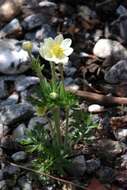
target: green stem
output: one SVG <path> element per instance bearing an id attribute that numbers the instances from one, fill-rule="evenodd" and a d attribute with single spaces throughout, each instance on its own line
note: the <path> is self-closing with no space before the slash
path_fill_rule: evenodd
<path id="1" fill-rule="evenodd" d="M 66 122 L 65 135 L 64 147 L 66 148 L 67 146 L 68 134 L 69 120 L 69 109 L 67 107 L 65 112 L 66 116 Z"/>
<path id="2" fill-rule="evenodd" d="M 55 128 L 56 138 L 57 144 L 58 146 L 61 145 L 62 142 L 60 128 L 60 108 L 59 107 L 55 107 L 53 110 L 53 115 L 55 124 Z"/>
<path id="3" fill-rule="evenodd" d="M 53 126 L 51 121 L 49 117 L 46 115 L 46 117 L 48 121 L 51 132 L 51 135 L 53 139 L 54 133 Z"/>
<path id="4" fill-rule="evenodd" d="M 61 76 L 61 80 L 64 87 L 64 73 L 63 64 L 61 62 L 59 65 L 59 71 Z"/>
<path id="5" fill-rule="evenodd" d="M 55 63 L 54 62 L 50 62 L 51 70 L 52 75 L 52 79 L 55 83 L 56 81 L 56 76 L 55 67 Z"/>

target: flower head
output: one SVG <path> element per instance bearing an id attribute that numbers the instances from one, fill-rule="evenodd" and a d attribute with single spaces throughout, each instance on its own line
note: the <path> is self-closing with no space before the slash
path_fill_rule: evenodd
<path id="1" fill-rule="evenodd" d="M 23 42 L 22 48 L 27 51 L 30 52 L 32 51 L 33 45 L 31 41 L 27 41 Z"/>
<path id="2" fill-rule="evenodd" d="M 68 38 L 64 39 L 62 34 L 59 35 L 54 38 L 56 39 L 51 38 L 51 37 L 44 40 L 44 43 L 41 44 L 40 50 L 40 54 L 45 60 L 57 63 L 67 63 L 69 58 L 67 57 L 73 52 L 73 48 L 70 47 L 72 43 L 72 40 Z"/>
<path id="3" fill-rule="evenodd" d="M 51 92 L 50 94 L 50 98 L 53 100 L 55 100 L 58 96 L 59 95 L 55 92 Z"/>

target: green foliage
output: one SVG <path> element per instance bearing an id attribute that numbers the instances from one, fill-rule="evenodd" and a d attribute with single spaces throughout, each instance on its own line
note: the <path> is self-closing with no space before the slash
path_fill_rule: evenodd
<path id="1" fill-rule="evenodd" d="M 65 149 L 64 145 L 59 145 L 59 146 L 53 143 L 53 139 L 50 128 L 48 129 L 44 128 L 44 126 L 36 126 L 33 130 L 27 131 L 26 136 L 28 137 L 22 141 L 22 145 L 26 146 L 26 151 L 30 153 L 35 155 L 33 161 L 32 160 L 33 167 L 39 171 L 59 175 L 61 176 L 65 174 L 65 172 L 71 165 L 72 164 L 70 159 L 68 159 L 72 154 L 72 147 L 68 147 L 68 149 Z M 98 122 L 94 123 L 92 119 L 92 115 L 89 114 L 78 109 L 74 109 L 71 115 L 70 114 L 70 119 L 68 137 L 68 141 L 69 145 L 73 146 L 75 144 L 79 142 L 89 141 L 91 139 L 92 135 L 97 128 L 98 126 Z"/>
<path id="2" fill-rule="evenodd" d="M 42 126 L 37 126 L 34 129 L 26 132 L 26 138 L 23 140 L 22 140 L 21 144 L 25 146 L 27 152 L 32 153 L 30 154 L 34 153 L 34 155 L 36 155 L 32 162 L 34 168 L 41 172 L 52 173 L 54 173 L 58 175 L 64 175 L 66 170 L 68 166 L 69 167 L 71 163 L 69 159 L 66 158 L 69 156 L 69 152 L 64 150 L 64 149 L 63 145 L 59 146 L 55 146 L 52 142 L 50 131 L 51 130 L 46 129 Z"/>
<path id="3" fill-rule="evenodd" d="M 35 57 L 32 61 L 32 67 L 40 79 L 40 85 L 36 89 L 35 93 L 33 93 L 30 99 L 35 106 L 38 115 L 44 115 L 44 113 L 47 118 L 47 113 L 50 112 L 51 116 L 48 120 L 49 122 L 49 127 L 48 129 L 43 126 L 38 126 L 32 130 L 27 132 L 26 137 L 28 137 L 21 142 L 25 146 L 27 151 L 33 155 L 33 166 L 39 171 L 62 176 L 64 175 L 67 168 L 71 166 L 71 162 L 69 158 L 72 153 L 72 148 L 74 144 L 80 141 L 89 140 L 92 134 L 93 129 L 97 128 L 97 124 L 93 123 L 92 118 L 88 113 L 84 113 L 79 109 L 73 109 L 78 106 L 78 102 L 76 97 L 71 93 L 65 90 L 64 83 L 63 72 L 60 72 L 62 81 L 61 82 L 56 80 L 55 65 L 54 63 L 50 63 L 52 72 L 52 79 L 49 81 L 43 76 L 42 71 L 45 66 L 41 66 L 39 58 L 35 59 Z M 63 124 L 64 120 L 60 118 L 61 114 L 61 109 L 65 114 L 65 125 Z M 69 115 L 69 110 L 73 110 L 72 114 Z M 61 71 L 63 71 L 63 65 L 61 65 Z"/>
<path id="4" fill-rule="evenodd" d="M 71 114 L 70 117 L 70 122 L 69 127 L 70 125 L 70 130 L 71 132 L 69 134 L 70 143 L 72 144 L 73 142 L 73 144 L 77 142 L 78 144 L 79 140 L 81 142 L 85 141 L 84 140 L 88 142 L 88 141 L 92 140 L 92 138 L 96 129 L 98 128 L 98 122 L 93 121 L 93 116 L 87 112 L 85 112 L 79 109 L 73 109 Z"/>
<path id="5" fill-rule="evenodd" d="M 74 106 L 76 103 L 77 102 L 76 97 L 69 92 L 65 91 L 64 87 L 62 83 L 57 83 L 59 82 L 54 83 L 53 81 L 49 82 L 45 79 L 42 80 L 44 81 L 41 81 L 40 87 L 37 88 L 38 96 L 39 97 L 33 96 L 31 98 L 32 102 L 36 105 L 37 109 L 37 110 L 41 110 L 43 114 L 44 109 L 46 111 L 48 111 L 52 109 L 57 106 L 64 109 L 64 108 L 69 107 L 69 108 Z M 57 96 L 53 98 L 52 95 L 52 93 L 55 93 L 56 95 Z"/>

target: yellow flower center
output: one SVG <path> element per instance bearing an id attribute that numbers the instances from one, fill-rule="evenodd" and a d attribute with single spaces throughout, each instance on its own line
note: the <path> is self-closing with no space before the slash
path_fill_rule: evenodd
<path id="1" fill-rule="evenodd" d="M 52 47 L 51 52 L 53 56 L 60 58 L 64 56 L 64 52 L 63 48 L 60 47 L 60 44 L 55 43 Z"/>

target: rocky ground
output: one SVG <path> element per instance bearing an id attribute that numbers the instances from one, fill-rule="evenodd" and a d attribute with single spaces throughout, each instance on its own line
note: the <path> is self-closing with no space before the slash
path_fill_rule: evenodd
<path id="1" fill-rule="evenodd" d="M 31 63 L 27 52 L 22 49 L 22 43 L 30 39 L 33 43 L 32 55 L 37 56 L 40 42 L 47 37 L 55 37 L 59 32 L 63 33 L 65 37 L 70 37 L 73 41 L 74 52 L 71 57 L 69 63 L 65 68 L 65 85 L 77 90 L 87 91 L 110 96 L 127 97 L 127 34 L 127 0 L 93 0 L 89 1 L 77 0 L 53 0 L 49 1 L 33 0 L 0 0 L 0 80 L 0 190 L 38 190 L 42 189 L 47 190 L 54 190 L 53 186 L 44 187 L 35 180 L 30 172 L 6 163 L 9 161 L 24 165 L 28 160 L 28 156 L 19 142 L 24 137 L 26 128 L 31 129 L 38 124 L 47 125 L 47 119 L 36 116 L 34 106 L 26 99 L 33 91 L 35 86 L 39 83 L 39 79 L 31 69 Z M 84 177 L 84 188 L 90 183 L 88 190 L 94 189 L 101 190 L 105 189 L 123 190 L 127 189 L 127 115 L 126 105 L 113 106 L 107 102 L 101 101 L 102 105 L 95 105 L 90 102 L 86 102 L 84 98 L 81 103 L 87 105 L 89 112 L 100 112 L 92 116 L 99 119 L 101 127 L 98 136 L 98 142 L 89 146 L 84 151 L 84 147 L 80 147 L 80 155 L 75 158 L 75 162 L 79 165 L 75 173 L 79 172 L 79 176 Z M 44 74 L 49 78 L 49 67 L 43 59 L 46 69 Z M 64 190 L 67 188 L 63 187 Z"/>

